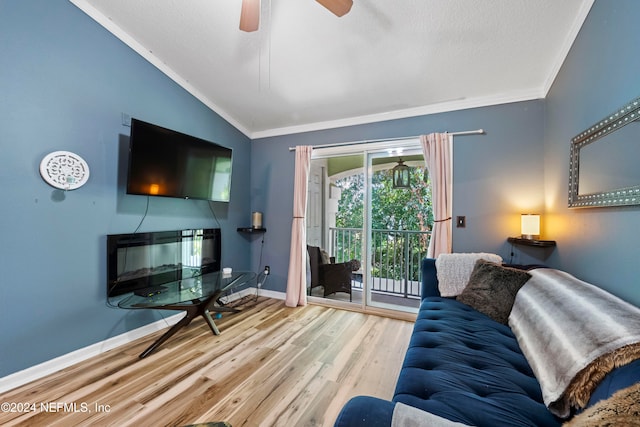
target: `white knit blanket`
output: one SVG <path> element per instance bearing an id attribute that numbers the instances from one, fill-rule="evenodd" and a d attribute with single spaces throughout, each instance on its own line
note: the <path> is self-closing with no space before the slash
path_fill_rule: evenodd
<path id="1" fill-rule="evenodd" d="M 436 259 L 436 266 L 438 282 L 438 286 L 441 296 L 446 297 L 458 296 L 465 289 L 476 262 L 479 259 L 497 263 L 502 263 L 502 258 L 498 255 L 490 253 L 453 253 L 449 254 L 440 254 Z"/>
<path id="2" fill-rule="evenodd" d="M 568 416 L 570 409 L 563 398 L 568 387 L 576 375 L 596 359 L 624 346 L 640 342 L 640 309 L 595 286 L 582 281 L 563 271 L 545 268 L 530 271 L 531 277 L 518 293 L 509 318 L 509 325 L 513 331 L 523 352 L 540 384 L 544 401 L 551 411 L 562 418 Z"/>

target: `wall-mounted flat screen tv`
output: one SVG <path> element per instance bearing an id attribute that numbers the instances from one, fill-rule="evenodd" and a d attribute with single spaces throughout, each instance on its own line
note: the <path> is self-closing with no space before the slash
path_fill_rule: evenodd
<path id="1" fill-rule="evenodd" d="M 127 194 L 160 196 L 190 199 L 199 199 L 223 202 L 228 202 L 230 197 L 232 156 L 232 150 L 212 142 L 132 118 L 131 125 L 127 187 Z"/>

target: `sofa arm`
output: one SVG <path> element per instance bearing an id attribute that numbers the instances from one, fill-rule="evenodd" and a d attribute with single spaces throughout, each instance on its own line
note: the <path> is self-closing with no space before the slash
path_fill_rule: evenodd
<path id="1" fill-rule="evenodd" d="M 368 396 L 358 396 L 349 400 L 342 409 L 337 418 L 334 427 L 388 427 L 392 425 L 393 414 L 396 403 L 390 401 Z"/>
<path id="2" fill-rule="evenodd" d="M 589 401 L 587 407 L 593 406 L 600 401 L 608 399 L 616 392 L 640 382 L 640 358 L 630 363 L 617 368 L 613 370 L 603 378 L 599 384 L 592 393 Z"/>
<path id="3" fill-rule="evenodd" d="M 421 283 L 421 299 L 428 297 L 437 297 L 441 296 L 438 286 L 438 282 L 436 266 L 435 262 L 436 262 L 435 258 L 424 258 L 421 263 L 421 272 L 422 276 Z"/>

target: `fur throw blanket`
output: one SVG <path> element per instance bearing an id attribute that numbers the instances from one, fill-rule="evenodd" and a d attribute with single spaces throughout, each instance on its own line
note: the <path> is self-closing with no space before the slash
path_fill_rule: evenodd
<path id="1" fill-rule="evenodd" d="M 575 417 L 570 421 L 564 424 L 565 427 L 597 427 L 620 426 L 640 426 L 640 383 L 638 383 L 615 393 L 608 399 L 599 402 Z"/>
<path id="2" fill-rule="evenodd" d="M 567 273 L 558 270 L 542 268 L 530 271 L 531 277 L 517 294 L 509 319 L 509 324 L 515 335 L 521 348 L 540 384 L 544 401 L 550 411 L 562 418 L 568 417 L 572 408 L 581 408 L 586 405 L 593 390 L 602 378 L 614 368 L 640 358 L 640 309 L 595 286 L 579 280 Z"/>

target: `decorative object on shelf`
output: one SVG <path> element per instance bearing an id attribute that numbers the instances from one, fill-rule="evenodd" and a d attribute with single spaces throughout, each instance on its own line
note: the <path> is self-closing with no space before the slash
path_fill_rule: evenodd
<path id="1" fill-rule="evenodd" d="M 252 215 L 252 226 L 254 229 L 258 229 L 262 228 L 262 216 L 263 216 L 261 212 L 253 212 Z"/>
<path id="2" fill-rule="evenodd" d="M 410 168 L 404 164 L 404 163 L 400 157 L 397 164 L 392 170 L 393 184 L 393 188 L 410 188 L 410 173 L 409 175 Z"/>
<path id="3" fill-rule="evenodd" d="M 521 214 L 521 238 L 524 239 L 533 240 L 539 238 L 540 232 L 540 215 L 536 214 Z"/>
<path id="4" fill-rule="evenodd" d="M 42 160 L 40 164 L 40 173 L 45 182 L 58 189 L 67 190 L 74 190 L 81 187 L 88 181 L 90 173 L 88 163 L 78 155 L 74 153 L 66 151 L 56 151 L 46 155 Z"/>

